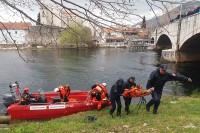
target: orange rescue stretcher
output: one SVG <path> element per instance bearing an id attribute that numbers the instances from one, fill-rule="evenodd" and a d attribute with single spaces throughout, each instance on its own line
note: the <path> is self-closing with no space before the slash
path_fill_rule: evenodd
<path id="1" fill-rule="evenodd" d="M 131 87 L 130 91 L 129 89 L 125 89 L 122 95 L 126 97 L 141 97 L 149 95 L 153 92 L 151 91 L 154 91 L 154 88 L 151 88 L 147 90 L 143 89 L 141 85 L 136 85 L 135 87 Z"/>

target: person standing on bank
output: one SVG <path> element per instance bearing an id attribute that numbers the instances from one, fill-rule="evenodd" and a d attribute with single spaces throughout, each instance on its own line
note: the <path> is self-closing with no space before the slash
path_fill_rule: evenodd
<path id="1" fill-rule="evenodd" d="M 135 81 L 135 77 L 131 77 L 127 79 L 127 83 L 126 81 L 123 86 L 123 90 L 128 89 L 129 91 L 132 87 L 136 87 L 136 83 L 133 81 Z M 131 103 L 132 97 L 128 96 L 123 96 L 123 98 L 125 102 L 125 108 L 126 114 L 127 116 L 130 112 L 129 107 Z"/>
<path id="2" fill-rule="evenodd" d="M 110 93 L 110 101 L 112 106 L 109 113 L 110 113 L 110 114 L 113 118 L 113 114 L 116 108 L 116 102 L 117 104 L 117 116 L 121 116 L 121 110 L 122 106 L 120 96 L 121 96 L 123 92 L 123 87 L 122 89 L 124 81 L 123 79 L 119 79 L 111 88 Z"/>
<path id="3" fill-rule="evenodd" d="M 165 65 L 160 65 L 159 68 L 158 68 L 150 74 L 150 76 L 147 82 L 146 88 L 148 89 L 154 87 L 154 90 L 151 95 L 152 95 L 152 99 L 146 104 L 146 109 L 149 113 L 150 109 L 150 108 L 153 104 L 154 105 L 153 114 L 157 114 L 158 113 L 157 111 L 160 104 L 160 100 L 162 95 L 163 88 L 166 82 L 169 81 L 186 81 L 191 82 L 193 81 L 189 78 L 182 75 L 171 74 L 167 72 L 167 66 Z"/>

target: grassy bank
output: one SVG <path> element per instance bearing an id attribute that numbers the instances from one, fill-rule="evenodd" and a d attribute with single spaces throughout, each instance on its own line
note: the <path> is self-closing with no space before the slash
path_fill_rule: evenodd
<path id="1" fill-rule="evenodd" d="M 137 115 L 137 109 L 136 105 L 131 105 L 131 111 L 130 115 L 125 115 L 124 105 L 122 111 L 122 116 L 117 118 L 116 114 L 112 119 L 108 114 L 109 108 L 105 108 L 99 112 L 95 110 L 81 113 L 69 116 L 51 120 L 38 122 L 38 121 L 27 122 L 23 122 L 19 124 L 14 124 L 9 126 L 8 129 L 0 129 L 0 132 L 4 133 L 8 132 L 9 133 L 42 133 L 40 132 L 49 133 L 53 132 L 60 133 L 88 133 L 92 132 L 97 133 L 95 132 L 106 133 L 131 133 L 135 132 L 140 133 L 146 132 L 147 133 L 151 132 L 155 133 L 174 132 L 181 133 L 179 132 L 195 133 L 200 132 L 199 127 L 200 129 L 200 98 L 184 97 L 177 98 L 171 97 L 162 98 L 162 102 L 159 109 L 159 114 L 153 116 L 152 112 L 146 112 L 144 108 L 146 107 L 142 105 L 142 107 Z M 84 121 L 86 116 L 95 116 L 98 120 L 91 122 Z"/>

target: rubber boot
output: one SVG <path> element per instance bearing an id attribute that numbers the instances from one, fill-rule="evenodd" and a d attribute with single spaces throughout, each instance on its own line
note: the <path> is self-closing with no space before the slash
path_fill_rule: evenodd
<path id="1" fill-rule="evenodd" d="M 153 114 L 158 114 L 157 110 L 153 110 Z"/>
<path id="2" fill-rule="evenodd" d="M 118 109 L 117 112 L 117 116 L 121 117 L 121 110 Z"/>
<path id="3" fill-rule="evenodd" d="M 120 117 L 121 117 L 121 113 L 117 112 L 117 116 Z"/>
<path id="4" fill-rule="evenodd" d="M 113 116 L 114 118 L 113 113 L 109 112 L 110 115 L 113 119 Z"/>
<path id="5" fill-rule="evenodd" d="M 146 104 L 146 111 L 149 112 L 150 112 L 150 106 L 149 108 Z"/>

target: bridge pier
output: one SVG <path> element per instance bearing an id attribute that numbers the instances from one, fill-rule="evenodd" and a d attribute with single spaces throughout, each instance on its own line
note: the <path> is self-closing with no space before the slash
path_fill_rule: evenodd
<path id="1" fill-rule="evenodd" d="M 176 51 L 172 49 L 168 49 L 166 50 L 162 50 L 161 56 L 166 60 L 172 62 L 176 62 L 176 58 L 174 57 L 176 57 L 175 52 Z"/>
<path id="2" fill-rule="evenodd" d="M 169 49 L 165 50 L 162 50 L 162 54 L 161 54 L 164 59 L 170 62 L 185 62 L 196 61 L 200 61 L 200 53 L 198 52 L 193 51 L 189 52 L 185 52 L 177 50 Z"/>

